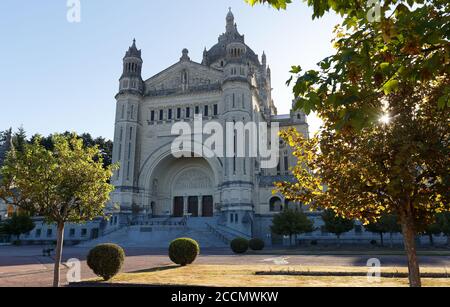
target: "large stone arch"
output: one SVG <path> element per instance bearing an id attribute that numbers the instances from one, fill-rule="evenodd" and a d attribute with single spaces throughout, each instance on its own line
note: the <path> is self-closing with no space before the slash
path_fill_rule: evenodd
<path id="1" fill-rule="evenodd" d="M 171 149 L 172 141 L 163 145 L 149 154 L 142 166 L 139 173 L 139 187 L 143 189 L 151 185 L 151 178 L 154 171 L 162 162 L 168 159 L 171 160 L 177 159 L 173 157 Z M 214 177 L 215 183 L 218 187 L 222 183 L 223 177 L 223 166 L 222 161 L 218 158 L 203 158 L 202 159 L 206 160 L 214 173 Z M 193 148 L 193 153 L 201 157 L 201 153 L 196 153 Z"/>
<path id="2" fill-rule="evenodd" d="M 174 195 L 183 196 L 183 193 L 175 193 L 174 188 L 177 179 L 187 172 L 203 174 L 203 178 L 208 178 L 209 182 L 209 187 L 204 189 L 200 187 L 191 186 L 191 191 L 198 189 L 198 195 L 209 195 L 213 196 L 215 202 L 220 200 L 220 193 L 219 188 L 222 182 L 222 165 L 220 159 L 216 158 L 209 159 L 201 157 L 183 158 L 178 159 L 173 156 L 171 150 L 171 141 L 157 149 L 148 156 L 143 165 L 140 171 L 139 178 L 139 186 L 142 197 L 141 202 L 143 207 L 150 207 L 153 202 L 156 215 L 167 215 L 172 214 L 172 204 Z M 190 193 L 185 191 L 186 196 Z M 204 180 L 199 177 L 198 179 Z"/>

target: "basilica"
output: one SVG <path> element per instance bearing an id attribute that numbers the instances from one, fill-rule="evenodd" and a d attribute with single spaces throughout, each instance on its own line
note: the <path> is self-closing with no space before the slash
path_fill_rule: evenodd
<path id="1" fill-rule="evenodd" d="M 308 126 L 304 112 L 293 112 L 287 115 L 278 115 L 272 96 L 271 72 L 264 52 L 260 57 L 246 44 L 244 35 L 239 32 L 231 9 L 226 18 L 226 31 L 219 36 L 217 44 L 204 50 L 202 60 L 197 62 L 190 58 L 188 50 L 183 48 L 180 59 L 171 66 L 146 80 L 142 79 L 143 57 L 134 40 L 123 60 L 123 71 L 117 96 L 113 160 L 121 166 L 113 179 L 116 189 L 112 196 L 112 203 L 119 204 L 123 221 L 126 214 L 131 218 L 136 210 L 154 218 L 170 217 L 177 218 L 187 217 L 191 219 L 214 218 L 211 227 L 217 226 L 248 236 L 265 236 L 269 231 L 270 221 L 273 215 L 281 210 L 282 205 L 296 206 L 285 201 L 281 195 L 272 195 L 273 182 L 290 178 L 289 170 L 296 162 L 291 154 L 290 149 L 281 142 L 279 147 L 278 162 L 271 170 L 263 168 L 259 157 L 224 158 L 220 157 L 206 158 L 195 154 L 190 157 L 175 158 L 170 148 L 176 136 L 171 133 L 173 125 L 179 122 L 193 124 L 194 117 L 200 116 L 204 122 L 213 121 L 221 123 L 240 121 L 244 123 L 252 122 L 266 125 L 268 130 L 276 123 L 281 129 L 293 127 L 308 136 Z"/>
<path id="2" fill-rule="evenodd" d="M 135 39 L 125 54 L 116 100 L 114 131 L 113 162 L 120 166 L 111 179 L 115 188 L 107 208 L 108 218 L 100 217 L 83 225 L 66 225 L 65 243 L 93 246 L 99 243 L 112 242 L 125 246 L 143 246 L 166 247 L 176 237 L 189 237 L 198 241 L 201 247 L 227 247 L 231 239 L 238 237 L 263 239 L 267 245 L 287 244 L 286 239 L 271 232 L 272 218 L 285 208 L 297 210 L 304 209 L 316 226 L 314 232 L 297 237 L 295 241 L 332 241 L 336 238 L 324 228 L 320 212 L 310 212 L 299 204 L 291 202 L 279 194 L 273 194 L 274 182 L 294 180 L 290 170 L 297 162 L 290 147 L 278 138 L 274 139 L 280 129 L 295 128 L 307 137 L 309 133 L 305 113 L 292 110 L 289 114 L 279 115 L 272 97 L 271 71 L 264 51 L 260 56 L 246 44 L 244 35 L 240 34 L 231 9 L 226 16 L 225 32 L 219 36 L 216 44 L 203 52 L 201 61 L 192 60 L 187 49 L 183 49 L 180 57 L 169 67 L 144 81 L 142 70 L 145 52 L 139 51 Z M 229 123 L 264 127 L 267 133 L 257 136 L 257 146 L 263 143 L 276 150 L 276 163 L 266 163 L 267 156 L 263 155 L 237 154 L 238 140 L 252 144 L 249 130 L 233 131 L 232 137 L 224 136 L 222 145 L 208 143 L 206 129 L 196 132 L 195 126 L 200 119 L 203 129 L 211 123 L 217 129 Z M 37 216 L 35 229 L 21 238 L 31 244 L 43 244 L 56 240 L 56 228 Z M 192 146 L 181 156 L 174 152 L 174 143 L 180 136 L 176 127 L 192 127 L 193 135 L 188 137 Z M 342 236 L 347 243 L 369 242 L 374 239 L 374 234 L 366 232 L 360 223 L 356 223 L 355 229 Z M 202 149 L 223 146 L 228 155 L 205 155 Z M 0 216 L 7 218 L 15 209 L 0 202 Z M 0 160 L 4 157 L 9 141 L 0 152 Z M 395 236 L 395 240 L 401 242 L 401 236 Z"/>

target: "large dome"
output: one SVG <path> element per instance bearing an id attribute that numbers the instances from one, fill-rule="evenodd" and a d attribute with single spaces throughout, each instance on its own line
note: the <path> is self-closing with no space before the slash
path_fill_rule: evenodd
<path id="1" fill-rule="evenodd" d="M 260 65 L 258 57 L 255 53 L 250 47 L 245 44 L 245 40 L 244 35 L 240 35 L 237 29 L 237 26 L 234 22 L 234 17 L 230 9 L 230 11 L 226 18 L 227 25 L 226 26 L 226 32 L 219 36 L 218 43 L 209 49 L 205 54 L 205 58 L 206 62 L 205 64 L 210 65 L 215 63 L 220 60 L 225 60 L 227 57 L 227 47 L 231 44 L 239 43 L 245 46 L 245 52 L 241 58 L 244 61 L 251 61 L 255 65 Z"/>

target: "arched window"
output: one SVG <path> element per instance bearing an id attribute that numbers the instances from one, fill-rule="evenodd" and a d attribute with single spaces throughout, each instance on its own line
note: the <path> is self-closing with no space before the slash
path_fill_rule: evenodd
<path id="1" fill-rule="evenodd" d="M 282 202 L 280 198 L 278 197 L 274 197 L 270 199 L 270 212 L 281 212 L 282 210 Z"/>

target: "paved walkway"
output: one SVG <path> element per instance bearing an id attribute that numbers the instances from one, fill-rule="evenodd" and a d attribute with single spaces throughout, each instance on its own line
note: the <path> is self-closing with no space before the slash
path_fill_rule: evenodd
<path id="1" fill-rule="evenodd" d="M 246 255 L 240 256 L 230 254 L 229 250 L 219 249 L 202 250 L 202 255 L 197 259 L 196 264 L 224 264 L 231 265 L 254 264 L 271 264 L 288 266 L 293 265 L 318 266 L 365 266 L 369 258 L 379 258 L 383 266 L 406 266 L 406 260 L 404 256 L 363 256 L 287 255 L 271 254 L 270 250 L 261 255 Z M 41 255 L 43 247 L 0 247 L 0 287 L 24 286 L 39 287 L 51 286 L 53 274 L 53 259 Z M 123 268 L 123 272 L 133 272 L 172 264 L 167 255 L 167 251 L 159 249 L 133 248 L 126 250 L 127 257 Z M 83 248 L 66 247 L 62 258 L 64 262 L 71 258 L 79 258 L 82 262 L 81 274 L 83 279 L 95 277 L 87 266 L 85 260 L 89 249 Z M 450 256 L 422 256 L 420 260 L 421 265 L 428 267 L 450 267 Z M 63 266 L 61 273 L 62 284 L 66 283 L 67 268 Z"/>

